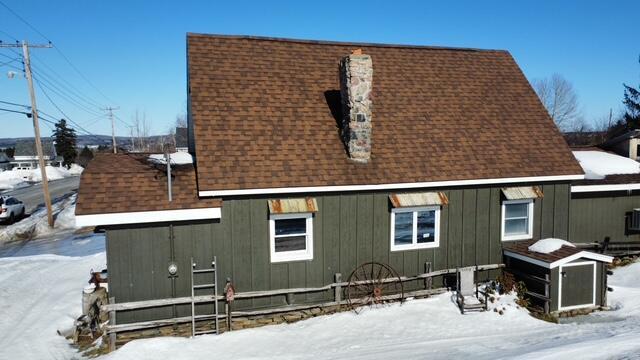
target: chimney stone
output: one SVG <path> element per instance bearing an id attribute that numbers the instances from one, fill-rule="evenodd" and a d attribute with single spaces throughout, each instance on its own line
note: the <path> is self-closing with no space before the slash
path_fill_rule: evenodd
<path id="1" fill-rule="evenodd" d="M 371 122 L 373 106 L 371 97 L 373 69 L 371 56 L 362 53 L 361 48 L 353 51 L 351 55 L 344 57 L 341 62 L 341 94 L 343 114 L 341 134 L 350 158 L 354 161 L 367 163 L 370 158 L 371 150 Z"/>

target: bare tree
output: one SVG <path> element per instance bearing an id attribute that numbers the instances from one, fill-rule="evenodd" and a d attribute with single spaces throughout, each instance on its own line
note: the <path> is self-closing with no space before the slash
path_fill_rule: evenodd
<path id="1" fill-rule="evenodd" d="M 569 131 L 576 127 L 582 127 L 578 124 L 583 121 L 579 109 L 577 95 L 571 83 L 559 74 L 553 74 L 550 78 L 538 79 L 533 80 L 532 85 L 538 96 L 552 118 L 560 130 L 564 132 Z"/>
<path id="2" fill-rule="evenodd" d="M 147 120 L 145 111 L 141 113 L 137 109 L 133 118 L 133 126 L 131 127 L 133 150 L 135 152 L 145 152 L 149 151 L 149 146 L 148 141 L 150 130 L 150 124 Z"/>

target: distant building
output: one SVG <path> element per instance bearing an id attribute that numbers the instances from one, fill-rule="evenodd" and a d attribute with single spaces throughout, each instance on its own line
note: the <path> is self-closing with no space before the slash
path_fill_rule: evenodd
<path id="1" fill-rule="evenodd" d="M 603 143 L 601 147 L 607 150 L 613 151 L 619 155 L 630 158 L 637 161 L 640 159 L 640 130 L 632 130 L 622 135 L 618 136 Z"/>
<path id="2" fill-rule="evenodd" d="M 184 127 L 176 127 L 175 138 L 175 143 L 176 151 L 179 152 L 188 152 L 188 129 Z"/>
<path id="3" fill-rule="evenodd" d="M 13 168 L 21 170 L 28 170 L 38 168 L 38 157 L 34 140 L 21 140 L 16 142 L 14 158 L 11 162 Z M 47 140 L 42 141 L 42 147 L 44 160 L 46 165 L 62 167 L 63 157 L 57 155 L 53 141 Z"/>

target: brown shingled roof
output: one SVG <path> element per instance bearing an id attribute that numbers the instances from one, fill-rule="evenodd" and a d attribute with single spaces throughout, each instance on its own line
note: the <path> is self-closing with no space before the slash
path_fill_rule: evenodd
<path id="1" fill-rule="evenodd" d="M 189 34 L 187 38 L 188 68 L 192 125 L 194 129 L 199 191 L 243 189 L 397 183 L 582 174 L 582 170 L 521 71 L 509 53 L 504 51 L 343 43 Z M 350 161 L 340 140 L 336 119 L 340 112 L 339 60 L 357 47 L 373 59 L 372 155 L 370 163 L 360 164 Z"/>
<path id="2" fill-rule="evenodd" d="M 564 245 L 559 249 L 553 252 L 547 254 L 530 251 L 529 252 L 528 247 L 534 244 L 536 240 L 530 241 L 521 241 L 508 243 L 503 245 L 503 250 L 508 251 L 534 259 L 550 263 L 560 260 L 581 252 L 583 251 L 578 248 Z"/>
<path id="3" fill-rule="evenodd" d="M 195 170 L 193 165 L 179 165 L 172 168 L 173 181 L 172 188 L 172 202 L 168 202 L 167 183 L 167 177 L 163 167 L 151 164 L 147 160 L 147 154 L 122 154 L 98 153 L 83 172 L 76 207 L 76 215 L 84 215 L 106 213 L 152 211 L 220 207 L 222 202 L 218 199 L 199 199 L 197 194 Z"/>

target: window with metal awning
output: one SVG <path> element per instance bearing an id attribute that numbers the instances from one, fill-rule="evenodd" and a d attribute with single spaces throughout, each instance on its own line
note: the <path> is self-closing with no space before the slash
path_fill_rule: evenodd
<path id="1" fill-rule="evenodd" d="M 434 248 L 439 246 L 440 210 L 442 205 L 448 205 L 448 199 L 445 193 L 439 192 L 423 192 L 421 193 L 400 193 L 390 194 L 389 198 L 393 207 L 391 214 L 391 240 L 390 247 L 391 251 L 413 250 L 417 249 Z"/>
<path id="2" fill-rule="evenodd" d="M 531 239 L 533 235 L 533 230 L 534 200 L 543 197 L 542 190 L 537 186 L 530 186 L 526 187 L 510 187 L 501 189 L 505 200 L 502 201 L 502 221 L 501 232 L 503 241 L 520 240 Z"/>
<path id="3" fill-rule="evenodd" d="M 528 186 L 526 187 L 510 187 L 501 189 L 504 196 L 506 200 L 517 200 L 532 199 L 543 198 L 543 193 L 541 189 L 537 186 Z"/>
<path id="4" fill-rule="evenodd" d="M 396 208 L 410 207 L 431 206 L 438 206 L 447 205 L 449 201 L 446 195 L 442 192 L 422 192 L 420 193 L 398 193 L 390 194 L 389 198 L 393 207 Z"/>
<path id="5" fill-rule="evenodd" d="M 313 213 L 318 211 L 317 202 L 315 198 L 308 197 L 306 198 L 282 199 L 267 200 L 270 214 L 269 219 L 269 230 L 271 262 L 280 262 L 309 260 L 313 260 Z"/>
<path id="6" fill-rule="evenodd" d="M 318 211 L 317 202 L 315 198 L 307 197 L 305 198 L 281 199 L 268 200 L 268 205 L 270 214 L 277 214 L 300 213 L 313 213 Z"/>

